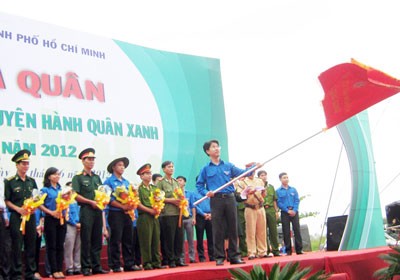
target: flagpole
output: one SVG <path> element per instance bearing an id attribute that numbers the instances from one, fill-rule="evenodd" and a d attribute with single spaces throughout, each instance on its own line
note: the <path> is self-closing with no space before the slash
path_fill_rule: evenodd
<path id="1" fill-rule="evenodd" d="M 308 137 L 294 145 L 290 147 L 266 161 L 261 164 L 261 166 L 262 166 L 282 155 L 298 146 L 311 139 L 325 131 L 327 129 L 323 129 Z M 255 166 L 247 170 L 243 173 L 225 184 L 212 191 L 214 194 L 219 192 L 227 187 L 237 180 L 241 178 L 246 176 L 246 175 L 259 168 L 260 168 L 260 164 Z M 206 196 L 208 195 L 204 196 L 192 204 L 197 205 L 210 197 Z"/>

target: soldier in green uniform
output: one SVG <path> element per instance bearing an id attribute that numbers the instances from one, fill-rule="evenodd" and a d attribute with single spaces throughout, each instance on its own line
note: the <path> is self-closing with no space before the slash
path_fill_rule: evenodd
<path id="1" fill-rule="evenodd" d="M 277 220 L 279 216 L 279 209 L 277 205 L 277 197 L 275 189 L 272 185 L 268 183 L 267 178 L 267 172 L 264 170 L 260 170 L 257 174 L 258 177 L 264 181 L 266 191 L 266 195 L 264 199 L 264 206 L 266 214 L 267 224 L 267 229 L 268 235 L 267 239 L 268 255 L 272 252 L 273 256 L 280 256 L 279 250 L 278 239 L 277 224 Z"/>
<path id="2" fill-rule="evenodd" d="M 12 161 L 16 163 L 16 167 L 17 171 L 16 175 L 4 180 L 5 196 L 5 202 L 11 214 L 10 219 L 10 232 L 12 244 L 11 279 L 22 279 L 22 249 L 24 246 L 25 264 L 25 275 L 24 279 L 41 279 L 39 274 L 35 274 L 36 269 L 35 256 L 36 230 L 36 218 L 34 212 L 30 217 L 29 221 L 26 221 L 24 236 L 20 230 L 21 220 L 21 215 L 25 215 L 28 213 L 22 207 L 24 200 L 31 197 L 33 189 L 37 189 L 37 185 L 34 179 L 26 175 L 29 168 L 29 157 L 32 153 L 28 150 L 21 150 L 13 156 Z"/>
<path id="3" fill-rule="evenodd" d="M 102 183 L 100 177 L 92 172 L 95 161 L 95 150 L 92 148 L 87 148 L 80 153 L 78 158 L 82 160 L 83 167 L 83 171 L 75 175 L 72 179 L 72 187 L 78 193 L 76 199 L 81 207 L 80 210 L 81 232 L 81 264 L 82 274 L 85 276 L 89 276 L 93 274 L 104 274 L 109 272 L 101 268 L 100 257 L 102 246 L 103 220 L 103 212 L 98 207 L 94 199 L 95 197 L 95 191 Z"/>
<path id="4" fill-rule="evenodd" d="M 248 250 L 246 240 L 246 222 L 244 213 L 245 209 L 244 200 L 242 201 L 238 201 L 237 199 L 237 208 L 238 226 L 239 250 L 241 254 L 241 257 L 247 257 L 248 253 Z M 243 183 L 243 179 L 241 180 L 237 180 L 234 184 L 234 186 L 236 190 L 236 197 L 240 196 L 240 194 L 246 187 L 247 186 Z"/>
<path id="5" fill-rule="evenodd" d="M 140 202 L 138 209 L 139 216 L 137 222 L 138 237 L 140 242 L 140 251 L 144 270 L 160 269 L 167 268 L 166 266 L 162 266 L 159 249 L 160 243 L 160 227 L 158 219 L 156 218 L 157 212 L 152 207 L 150 200 L 151 194 L 157 188 L 151 184 L 152 176 L 150 164 L 146 164 L 137 170 L 137 175 L 141 177 L 142 182 L 139 186 L 138 190 Z"/>
<path id="6" fill-rule="evenodd" d="M 166 161 L 162 163 L 162 168 L 165 175 L 163 179 L 157 183 L 157 187 L 161 190 L 165 192 L 165 206 L 161 214 L 161 219 L 160 223 L 163 233 L 163 240 L 165 247 L 166 258 L 168 262 L 168 266 L 171 268 L 178 266 L 188 266 L 188 265 L 180 261 L 180 257 L 183 251 L 183 239 L 184 235 L 183 228 L 178 226 L 179 218 L 179 208 L 180 200 L 174 197 L 174 191 L 176 188 L 180 188 L 178 182 L 172 177 L 174 170 L 174 164 L 170 161 Z"/>

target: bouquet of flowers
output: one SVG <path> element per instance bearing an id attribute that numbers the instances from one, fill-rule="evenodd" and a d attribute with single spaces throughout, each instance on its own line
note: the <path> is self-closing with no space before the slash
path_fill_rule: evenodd
<path id="1" fill-rule="evenodd" d="M 100 185 L 96 191 L 95 189 L 95 196 L 94 200 L 96 201 L 97 205 L 100 210 L 104 210 L 107 204 L 108 205 L 110 201 L 110 197 L 111 191 L 109 187 L 105 185 Z"/>
<path id="2" fill-rule="evenodd" d="M 21 230 L 23 235 L 25 235 L 25 231 L 26 221 L 30 221 L 30 217 L 39 206 L 43 204 L 47 194 L 41 194 L 35 189 L 32 193 L 32 197 L 25 199 L 23 203 L 22 208 L 28 213 L 25 215 L 21 215 L 21 219 L 22 219 L 20 227 L 20 231 Z"/>
<path id="3" fill-rule="evenodd" d="M 137 190 L 132 185 L 128 185 L 128 190 L 123 186 L 118 186 L 112 194 L 115 196 L 116 200 L 123 204 L 124 205 L 128 205 L 131 209 L 125 212 L 131 217 L 132 221 L 134 221 L 136 217 L 135 216 L 135 210 L 138 206 L 140 203 L 140 201 Z"/>
<path id="4" fill-rule="evenodd" d="M 152 206 L 153 209 L 156 210 L 157 214 L 156 213 L 155 218 L 158 218 L 160 214 L 164 207 L 165 193 L 159 189 L 157 188 L 151 192 L 150 198 L 150 202 Z"/>
<path id="5" fill-rule="evenodd" d="M 179 221 L 178 226 L 181 227 L 182 221 L 182 216 L 188 217 L 189 216 L 188 205 L 188 200 L 186 199 L 182 190 L 180 187 L 176 187 L 178 188 L 175 188 L 173 194 L 175 198 L 180 200 L 179 208 L 180 210 L 179 217 Z"/>
<path id="6" fill-rule="evenodd" d="M 60 215 L 60 224 L 62 225 L 64 224 L 64 220 L 68 221 L 69 219 L 69 208 L 70 204 L 74 203 L 77 195 L 77 193 L 73 191 L 71 187 L 64 187 L 62 191 L 58 193 L 58 197 L 56 199 L 56 210 Z"/>

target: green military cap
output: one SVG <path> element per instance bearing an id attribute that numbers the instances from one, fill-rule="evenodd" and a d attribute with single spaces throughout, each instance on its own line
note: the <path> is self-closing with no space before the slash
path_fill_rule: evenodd
<path id="1" fill-rule="evenodd" d="M 11 160 L 14 162 L 19 163 L 21 161 L 29 161 L 29 157 L 31 154 L 32 153 L 28 150 L 25 149 L 21 150 L 14 155 Z"/>
<path id="2" fill-rule="evenodd" d="M 86 148 L 88 149 L 84 149 L 79 155 L 78 158 L 83 160 L 84 159 L 88 157 L 95 158 L 95 150 L 92 148 Z"/>
<path id="3" fill-rule="evenodd" d="M 129 164 L 129 159 L 125 157 L 123 157 L 115 159 L 111 162 L 110 162 L 107 168 L 107 170 L 109 173 L 113 173 L 113 170 L 112 169 L 118 162 L 123 161 L 125 169 L 126 168 L 127 168 Z"/>
<path id="4" fill-rule="evenodd" d="M 145 164 L 137 170 L 137 175 L 142 175 L 142 174 L 147 172 L 151 172 L 151 164 L 147 163 Z"/>

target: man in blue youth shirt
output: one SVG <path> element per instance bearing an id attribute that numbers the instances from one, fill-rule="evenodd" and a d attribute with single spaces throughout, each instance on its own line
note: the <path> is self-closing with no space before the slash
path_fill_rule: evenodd
<path id="1" fill-rule="evenodd" d="M 214 195 L 213 191 L 230 181 L 231 179 L 240 175 L 246 171 L 235 166 L 231 163 L 220 160 L 220 148 L 218 140 L 211 140 L 203 144 L 203 151 L 210 157 L 210 161 L 200 172 L 196 185 L 198 192 L 202 195 L 207 195 L 210 199 L 214 247 L 214 253 L 216 261 L 216 265 L 223 265 L 225 257 L 224 243 L 225 231 L 225 221 L 227 225 L 229 242 L 228 249 L 228 257 L 231 264 L 244 264 L 245 262 L 241 260 L 237 242 L 238 238 L 237 223 L 236 202 L 234 194 L 235 190 L 232 184 Z"/>
<path id="2" fill-rule="evenodd" d="M 193 222 L 196 228 L 197 246 L 198 257 L 200 262 L 205 262 L 206 260 L 204 253 L 204 245 L 203 243 L 204 231 L 206 232 L 207 242 L 208 255 L 210 261 L 214 261 L 214 249 L 212 232 L 210 200 L 207 199 L 198 204 L 199 205 L 194 206 L 195 210 L 193 214 Z M 198 200 L 202 197 L 197 193 L 193 193 L 191 205 Z"/>
<path id="3" fill-rule="evenodd" d="M 115 272 L 121 272 L 120 249 L 120 245 L 122 248 L 122 253 L 124 264 L 124 271 L 134 271 L 141 269 L 134 265 L 134 260 L 132 252 L 133 244 L 133 230 L 131 217 L 125 212 L 132 209 L 127 205 L 125 205 L 119 202 L 113 194 L 110 200 L 108 218 L 108 223 L 111 229 L 110 240 L 111 269 Z M 107 171 L 113 174 L 107 178 L 104 184 L 110 186 L 114 194 L 117 187 L 124 187 L 127 191 L 130 184 L 129 181 L 122 176 L 126 167 L 129 165 L 129 160 L 125 157 L 114 159 L 107 167 Z"/>
<path id="4" fill-rule="evenodd" d="M 189 259 L 190 263 L 196 263 L 195 257 L 194 242 L 194 229 L 193 231 L 194 226 L 193 222 L 192 205 L 192 199 L 193 193 L 185 188 L 187 179 L 183 176 L 179 176 L 175 179 L 177 180 L 180 187 L 184 193 L 186 200 L 187 198 L 188 204 L 187 209 L 189 213 L 189 217 L 186 217 L 182 216 L 182 223 L 185 234 L 186 232 L 186 237 L 188 244 L 188 251 Z M 185 263 L 185 250 L 183 250 L 180 258 L 181 262 Z"/>
<path id="5" fill-rule="evenodd" d="M 277 202 L 278 206 L 281 210 L 281 216 L 282 228 L 287 255 L 292 255 L 292 250 L 290 234 L 290 223 L 292 223 L 294 233 L 295 241 L 295 249 L 297 254 L 303 254 L 302 249 L 302 239 L 300 231 L 299 216 L 298 212 L 300 200 L 297 190 L 293 187 L 289 186 L 289 181 L 287 173 L 284 172 L 278 175 L 281 182 L 281 187 L 276 191 L 277 197 Z"/>

